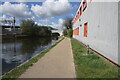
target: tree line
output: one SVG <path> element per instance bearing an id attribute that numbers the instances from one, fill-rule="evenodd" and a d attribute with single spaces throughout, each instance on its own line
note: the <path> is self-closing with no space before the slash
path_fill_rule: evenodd
<path id="1" fill-rule="evenodd" d="M 20 24 L 20 26 L 22 34 L 30 36 L 51 36 L 52 35 L 51 28 L 52 27 L 44 26 L 39 26 L 36 24 L 35 23 L 32 19 L 28 19 L 26 20 L 22 20 Z M 72 26 L 72 20 L 74 19 L 70 18 L 66 18 L 63 24 L 63 25 L 65 28 L 63 31 L 63 35 L 68 37 L 72 37 L 73 33 Z M 54 34 L 57 35 L 59 34 Z"/>

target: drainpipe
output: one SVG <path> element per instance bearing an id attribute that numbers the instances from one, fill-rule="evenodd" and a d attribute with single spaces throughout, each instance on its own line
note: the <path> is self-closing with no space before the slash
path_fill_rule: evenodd
<path id="1" fill-rule="evenodd" d="M 87 54 L 89 54 L 90 50 L 89 52 L 90 48 L 88 44 L 87 47 Z"/>

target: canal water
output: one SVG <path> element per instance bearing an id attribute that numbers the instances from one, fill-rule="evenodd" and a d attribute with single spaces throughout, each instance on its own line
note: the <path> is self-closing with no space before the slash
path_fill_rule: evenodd
<path id="1" fill-rule="evenodd" d="M 55 38 L 48 37 L 46 38 L 33 38 L 17 39 L 11 39 L 3 40 L 2 43 L 2 75 L 7 72 L 8 72 L 12 69 L 28 60 L 37 54 L 41 51 L 49 47 L 58 41 L 58 38 L 54 37 Z"/>

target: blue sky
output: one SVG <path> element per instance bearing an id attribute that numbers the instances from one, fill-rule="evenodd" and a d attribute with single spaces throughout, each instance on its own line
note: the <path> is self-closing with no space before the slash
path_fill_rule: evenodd
<path id="1" fill-rule="evenodd" d="M 26 19 L 32 19 L 34 20 L 36 24 L 41 25 L 46 25 L 54 27 L 52 28 L 63 29 L 62 23 L 63 24 L 65 18 L 70 17 L 74 17 L 74 16 L 76 13 L 78 7 L 80 3 L 81 2 L 70 2 L 67 0 L 47 0 L 43 2 L 2 2 L 2 4 L 0 6 L 2 9 L 0 9 L 1 10 L 0 13 L 3 13 L 0 15 L 0 19 L 4 20 L 5 19 L 12 19 L 13 15 L 14 16 L 16 17 L 16 21 L 17 21 L 16 25 L 19 25 L 21 20 Z M 67 2 L 64 2 L 65 1 Z"/>

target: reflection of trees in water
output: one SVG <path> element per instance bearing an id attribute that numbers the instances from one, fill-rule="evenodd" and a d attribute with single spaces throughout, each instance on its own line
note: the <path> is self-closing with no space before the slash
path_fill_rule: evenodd
<path id="1" fill-rule="evenodd" d="M 45 46 L 47 46 L 50 42 L 51 44 L 51 37 L 46 37 L 48 38 L 44 37 L 46 38 L 33 38 L 23 39 L 22 41 L 21 52 L 24 53 L 34 53 L 34 52 L 37 48 L 38 47 L 42 46 L 40 47 Z"/>
<path id="2" fill-rule="evenodd" d="M 15 57 L 16 55 L 16 39 L 14 39 L 13 51 L 14 55 Z"/>
<path id="3" fill-rule="evenodd" d="M 54 36 L 53 35 L 52 40 L 58 40 L 59 39 L 58 36 Z"/>
<path id="4" fill-rule="evenodd" d="M 35 52 L 35 50 L 39 47 L 40 49 L 40 46 L 42 50 L 44 48 L 42 47 L 49 45 L 47 44 L 51 43 L 52 40 L 58 40 L 58 37 L 57 36 L 53 36 L 51 37 L 41 37 L 43 38 L 39 37 L 41 38 L 35 37 L 30 37 L 32 38 L 28 37 L 26 39 L 26 37 L 21 39 L 17 39 L 13 38 L 15 39 L 11 39 L 3 40 L 2 44 L 3 43 L 13 43 L 13 45 L 10 49 L 12 48 L 12 50 L 14 54 L 14 56 L 16 56 L 16 52 L 19 50 L 17 49 L 18 45 L 16 44 L 20 43 L 23 45 L 19 46 L 19 47 L 20 51 L 22 54 L 29 53 L 30 54 L 31 52 L 31 54 Z"/>

